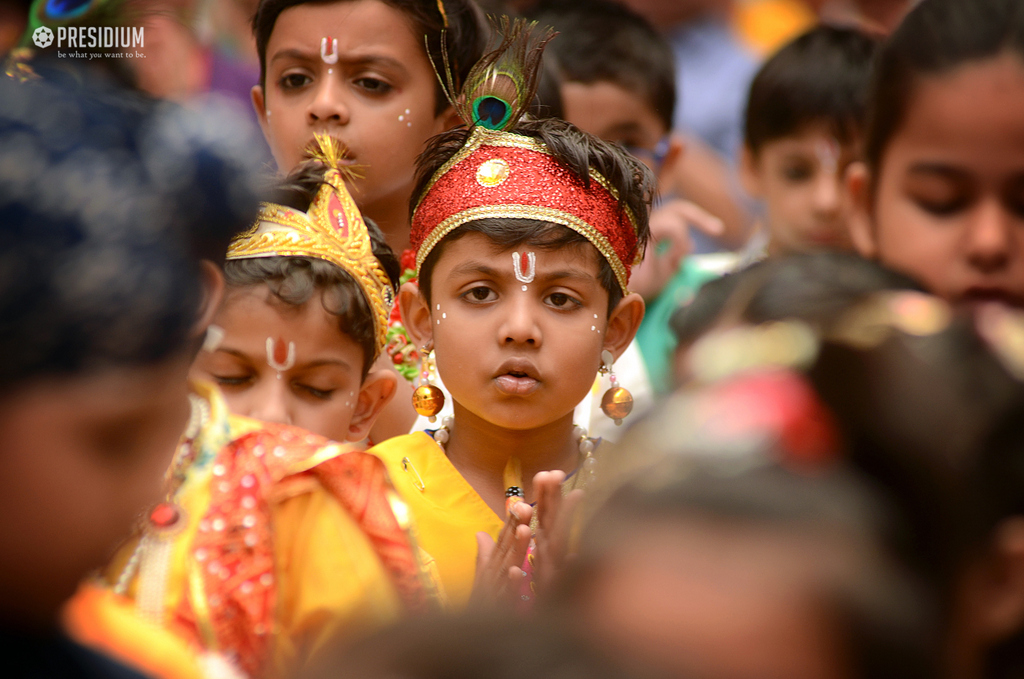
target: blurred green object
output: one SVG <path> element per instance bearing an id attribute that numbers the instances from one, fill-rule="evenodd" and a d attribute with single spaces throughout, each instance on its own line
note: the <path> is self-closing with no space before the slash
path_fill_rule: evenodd
<path id="1" fill-rule="evenodd" d="M 670 328 L 669 320 L 676 309 L 690 300 L 703 284 L 728 272 L 735 266 L 736 255 L 732 253 L 717 253 L 708 255 L 697 255 L 686 258 L 676 275 L 666 286 L 658 298 L 647 306 L 646 313 L 635 339 L 646 366 L 654 393 L 667 393 L 672 387 L 672 355 L 676 347 L 676 339 Z"/>

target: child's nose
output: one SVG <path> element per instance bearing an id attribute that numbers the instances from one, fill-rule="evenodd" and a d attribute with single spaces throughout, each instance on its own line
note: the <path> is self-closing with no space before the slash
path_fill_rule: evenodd
<path id="1" fill-rule="evenodd" d="M 533 307 L 535 303 L 527 293 L 514 295 L 508 304 L 499 330 L 501 341 L 505 344 L 525 344 L 538 347 L 541 341 L 541 332 L 534 316 Z"/>
<path id="2" fill-rule="evenodd" d="M 830 217 L 834 216 L 839 212 L 841 195 L 840 176 L 837 172 L 821 171 L 818 175 L 815 183 L 814 208 L 819 215 Z"/>
<path id="3" fill-rule="evenodd" d="M 350 114 L 344 99 L 343 87 L 330 76 L 321 79 L 317 84 L 315 96 L 308 109 L 308 116 L 310 124 L 329 122 L 343 126 L 349 122 Z"/>
<path id="4" fill-rule="evenodd" d="M 288 404 L 288 393 L 289 385 L 287 380 L 272 378 L 267 379 L 263 389 L 259 390 L 248 414 L 251 418 L 267 422 L 292 425 L 293 423 Z"/>
<path id="5" fill-rule="evenodd" d="M 985 272 L 997 270 L 1006 266 L 1013 250 L 1015 237 L 1013 219 L 995 198 L 981 202 L 975 211 L 970 215 L 966 235 L 967 241 L 965 249 L 968 260 L 973 267 Z"/>

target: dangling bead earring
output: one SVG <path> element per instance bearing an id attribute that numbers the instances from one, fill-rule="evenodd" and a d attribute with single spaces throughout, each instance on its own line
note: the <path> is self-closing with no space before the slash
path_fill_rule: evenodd
<path id="1" fill-rule="evenodd" d="M 603 364 L 599 372 L 609 375 L 610 387 L 603 395 L 601 403 L 601 408 L 605 415 L 614 420 L 616 425 L 621 425 L 624 418 L 629 415 L 633 407 L 633 398 L 630 392 L 619 384 L 613 369 L 614 357 L 610 351 L 604 350 L 602 354 Z"/>
<path id="2" fill-rule="evenodd" d="M 427 417 L 431 423 L 436 422 L 436 415 L 444 408 L 445 398 L 444 394 L 440 388 L 430 383 L 430 355 L 433 346 L 429 345 L 424 346 L 421 355 L 421 367 L 419 385 L 414 391 L 412 401 L 414 408 L 419 415 Z"/>

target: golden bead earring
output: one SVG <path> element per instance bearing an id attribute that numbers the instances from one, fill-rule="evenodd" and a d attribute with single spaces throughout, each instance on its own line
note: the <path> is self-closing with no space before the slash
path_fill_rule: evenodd
<path id="1" fill-rule="evenodd" d="M 633 398 L 630 392 L 619 384 L 613 368 L 614 357 L 610 351 L 604 350 L 602 354 L 602 366 L 598 372 L 609 375 L 610 387 L 603 395 L 601 403 L 601 408 L 605 415 L 614 420 L 616 425 L 621 425 L 624 418 L 629 415 L 633 407 Z"/>
<path id="2" fill-rule="evenodd" d="M 413 391 L 412 401 L 413 407 L 419 415 L 427 417 L 430 423 L 436 422 L 436 415 L 443 409 L 445 402 L 445 396 L 442 390 L 430 382 L 430 367 L 433 361 L 431 356 L 432 350 L 432 344 L 426 344 L 421 353 L 421 366 L 418 387 Z"/>

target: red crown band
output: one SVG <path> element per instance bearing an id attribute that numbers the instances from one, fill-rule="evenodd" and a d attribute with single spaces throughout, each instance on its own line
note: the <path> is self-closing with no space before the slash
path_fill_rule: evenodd
<path id="1" fill-rule="evenodd" d="M 487 218 L 524 218 L 549 222 L 567 227 L 586 237 L 608 261 L 625 294 L 631 267 L 639 257 L 636 223 L 628 209 L 620 206 L 616 192 L 600 174 L 591 169 L 589 187 L 574 173 L 560 164 L 540 141 L 529 137 L 476 127 L 463 148 L 435 173 L 413 215 L 411 234 L 412 245 L 417 251 L 417 270 L 435 246 L 453 230 L 469 222 Z"/>

